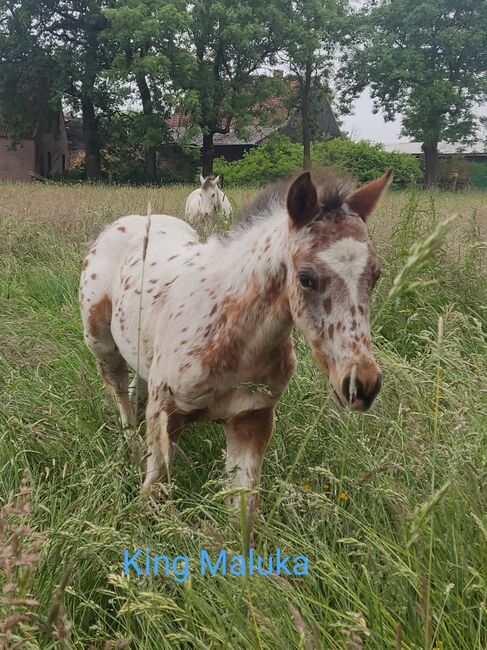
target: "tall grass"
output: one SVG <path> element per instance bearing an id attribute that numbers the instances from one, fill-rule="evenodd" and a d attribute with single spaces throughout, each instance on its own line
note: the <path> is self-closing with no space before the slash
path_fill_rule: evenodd
<path id="1" fill-rule="evenodd" d="M 0 186 L 0 395 L 0 507 L 9 526 L 0 553 L 3 558 L 17 526 L 11 494 L 30 494 L 22 545 L 42 540 L 40 555 L 0 584 L 19 584 L 25 604 L 12 605 L 8 591 L 0 596 L 0 622 L 15 614 L 29 614 L 0 637 L 6 648 L 26 638 L 25 648 L 176 648 L 252 648 L 483 649 L 487 647 L 487 306 L 487 283 L 481 234 L 485 226 L 481 195 L 450 196 L 391 194 L 371 226 L 385 267 L 374 297 L 374 346 L 384 373 L 384 387 L 372 412 L 361 416 L 344 412 L 335 405 L 303 339 L 296 335 L 299 368 L 278 408 L 276 430 L 264 465 L 261 504 L 255 523 L 255 547 L 262 555 L 279 547 L 287 553 L 307 555 L 310 568 L 308 577 L 202 577 L 196 569 L 200 550 L 242 552 L 242 539 L 221 500 L 224 440 L 218 424 L 194 425 L 182 438 L 172 473 L 172 499 L 165 503 L 139 496 L 140 478 L 122 434 L 114 408 L 103 389 L 92 358 L 83 345 L 77 302 L 79 266 L 88 240 L 103 222 L 129 211 L 145 212 L 149 198 L 155 213 L 163 210 L 180 213 L 187 188 L 151 191 L 76 187 L 72 188 Z M 182 585 L 166 577 L 123 577 L 122 551 L 127 548 L 194 557 L 191 579 Z M 415 243 L 427 241 L 439 222 L 459 212 L 445 241 L 436 237 L 423 258 Z M 237 204 L 249 196 L 242 191 L 235 199 Z"/>

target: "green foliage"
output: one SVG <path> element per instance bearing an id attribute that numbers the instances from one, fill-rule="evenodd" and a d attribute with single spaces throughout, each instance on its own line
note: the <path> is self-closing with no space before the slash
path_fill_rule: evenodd
<path id="1" fill-rule="evenodd" d="M 398 188 L 416 184 L 422 176 L 420 163 L 417 158 L 407 154 L 385 152 L 381 144 L 373 144 L 366 141 L 355 142 L 342 138 L 336 139 L 314 144 L 312 148 L 312 159 L 315 164 L 330 166 L 351 175 L 358 181 L 363 183 L 379 176 L 388 168 L 392 168 L 394 172 L 394 185 Z"/>
<path id="2" fill-rule="evenodd" d="M 389 168 L 394 169 L 394 183 L 398 188 L 416 184 L 421 176 L 421 167 L 419 161 L 411 155 L 385 152 L 381 145 L 371 144 L 365 141 L 355 142 L 341 138 L 322 142 L 314 143 L 310 152 L 314 166 L 328 166 L 348 175 L 360 182 L 365 182 L 381 175 Z M 261 185 L 285 176 L 300 169 L 302 164 L 303 147 L 281 136 L 275 135 L 264 145 L 253 149 L 246 153 L 241 160 L 229 163 L 219 158 L 215 164 L 216 173 L 223 174 L 226 184 Z"/>
<path id="3" fill-rule="evenodd" d="M 487 189 L 487 161 L 481 161 L 483 162 L 474 163 L 472 167 L 472 178 L 474 186 L 479 189 Z"/>
<path id="4" fill-rule="evenodd" d="M 154 136 L 151 145 L 158 143 L 155 149 L 159 158 L 158 181 L 164 183 L 190 181 L 194 178 L 198 162 L 197 153 L 193 151 L 183 153 L 180 147 L 171 143 L 170 138 L 162 139 L 167 131 L 166 124 L 163 117 L 157 114 L 147 115 L 135 111 L 114 116 L 103 124 L 102 135 L 106 144 L 102 151 L 102 167 L 104 176 L 112 182 L 138 185 L 148 183 L 143 146 L 149 132 L 147 124 L 150 120 Z"/>
<path id="5" fill-rule="evenodd" d="M 245 154 L 242 159 L 234 162 L 227 162 L 222 158 L 215 160 L 215 173 L 224 176 L 225 183 L 237 185 L 261 185 L 278 179 L 300 169 L 302 162 L 302 146 L 292 143 L 289 139 L 278 136 L 273 136 L 262 146 L 252 149 Z"/>
<path id="6" fill-rule="evenodd" d="M 147 0 L 143 2 L 136 0 L 125 0 L 112 7 L 106 8 L 104 14 L 109 22 L 100 38 L 115 51 L 109 72 L 110 78 L 115 82 L 121 83 L 129 97 L 133 86 L 137 87 L 138 97 L 142 104 L 144 116 L 140 121 L 140 142 L 147 149 L 161 144 L 161 138 L 167 137 L 167 125 L 165 120 L 168 116 L 171 97 L 169 90 L 171 79 L 177 80 L 177 74 L 185 74 L 192 57 L 181 44 L 181 35 L 187 27 L 187 14 L 185 0 Z"/>

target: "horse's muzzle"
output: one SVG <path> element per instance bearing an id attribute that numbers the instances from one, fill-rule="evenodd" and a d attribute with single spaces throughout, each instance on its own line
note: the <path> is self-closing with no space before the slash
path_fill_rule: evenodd
<path id="1" fill-rule="evenodd" d="M 363 412 L 369 409 L 380 390 L 382 374 L 378 369 L 374 372 L 369 367 L 365 372 L 356 374 L 352 382 L 352 373 L 346 375 L 342 382 L 341 391 L 342 392 L 341 399 L 353 411 Z"/>

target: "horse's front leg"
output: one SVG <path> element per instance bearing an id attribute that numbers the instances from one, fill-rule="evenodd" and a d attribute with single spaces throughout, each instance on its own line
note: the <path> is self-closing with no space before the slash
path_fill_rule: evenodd
<path id="1" fill-rule="evenodd" d="M 272 432 L 274 420 L 274 408 L 268 408 L 239 414 L 229 419 L 224 425 L 227 442 L 227 452 L 226 469 L 232 480 L 232 485 L 236 487 L 255 488 L 259 486 L 262 463 Z M 256 507 L 258 503 L 258 495 L 252 494 L 247 497 L 249 531 L 252 530 L 253 520 Z M 240 499 L 232 499 L 232 505 L 236 506 Z"/>

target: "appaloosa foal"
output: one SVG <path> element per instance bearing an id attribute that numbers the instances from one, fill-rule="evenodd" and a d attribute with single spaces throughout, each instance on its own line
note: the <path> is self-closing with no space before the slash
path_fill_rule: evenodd
<path id="1" fill-rule="evenodd" d="M 196 232 L 185 222 L 170 216 L 125 216 L 107 227 L 99 236 L 82 265 L 80 300 L 86 343 L 96 357 L 102 378 L 118 405 L 123 426 L 135 423 L 128 391 L 128 364 L 148 386 L 147 421 L 148 459 L 144 489 L 167 474 L 173 446 L 186 424 L 201 419 L 222 421 L 227 439 L 227 467 L 236 486 L 258 486 L 262 462 L 273 429 L 274 409 L 296 366 L 291 330 L 296 326 L 304 335 L 342 403 L 355 411 L 367 410 L 380 389 L 381 374 L 371 351 L 369 328 L 369 298 L 380 271 L 377 256 L 367 234 L 366 220 L 390 181 L 390 172 L 350 193 L 346 185 L 330 176 L 305 174 L 264 192 L 246 212 L 246 222 L 224 237 L 215 237 L 201 245 Z M 256 502 L 251 498 L 249 505 L 252 512 Z"/>

